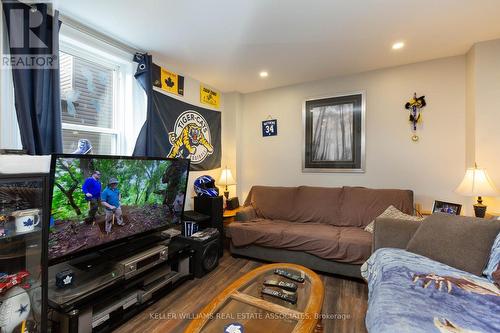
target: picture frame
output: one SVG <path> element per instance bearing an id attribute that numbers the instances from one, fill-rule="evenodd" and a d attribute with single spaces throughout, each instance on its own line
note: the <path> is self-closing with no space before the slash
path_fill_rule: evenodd
<path id="1" fill-rule="evenodd" d="M 303 105 L 303 141 L 302 172 L 334 172 L 361 173 L 365 172 L 365 121 L 366 103 L 364 90 L 330 96 L 311 98 L 306 100 Z"/>
<path id="2" fill-rule="evenodd" d="M 462 205 L 460 204 L 447 202 L 436 200 L 434 203 L 432 211 L 434 213 L 445 213 L 453 215 L 460 215 L 462 207 Z"/>

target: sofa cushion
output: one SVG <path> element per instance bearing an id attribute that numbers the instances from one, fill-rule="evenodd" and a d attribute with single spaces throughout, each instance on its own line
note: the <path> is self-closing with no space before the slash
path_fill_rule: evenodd
<path id="1" fill-rule="evenodd" d="M 258 186 L 253 186 L 245 202 L 245 206 L 251 205 L 255 210 L 258 216 L 265 219 L 287 220 L 291 220 L 293 214 L 293 210 L 297 188 L 295 187 L 280 187 Z"/>
<path id="2" fill-rule="evenodd" d="M 359 228 L 347 227 L 337 227 L 325 224 L 315 223 L 299 223 L 276 220 L 262 220 L 250 222 L 236 222 L 229 225 L 232 244 L 237 247 L 246 246 L 252 244 L 267 247 L 299 251 L 303 251 L 317 256 L 324 259 L 357 264 L 364 262 L 369 256 L 371 252 L 371 245 L 372 239 L 371 234 Z"/>
<path id="3" fill-rule="evenodd" d="M 373 250 L 376 250 L 380 248 L 394 248 L 405 249 L 415 233 L 421 225 L 421 222 L 413 221 L 402 221 L 397 219 L 385 218 L 380 218 L 380 217 L 375 220 L 373 238 Z"/>
<path id="4" fill-rule="evenodd" d="M 340 208 L 342 196 L 342 188 L 331 188 L 319 187 L 302 186 L 298 187 L 293 210 L 293 216 L 292 221 L 301 222 L 312 222 L 330 224 L 335 225 L 339 218 Z"/>
<path id="5" fill-rule="evenodd" d="M 340 218 L 337 225 L 342 226 L 351 226 L 364 227 L 385 211 L 391 205 L 406 214 L 413 214 L 413 192 L 409 190 L 387 189 L 372 189 L 360 187 L 343 187 L 342 202 L 340 213 Z"/>
<path id="6" fill-rule="evenodd" d="M 308 222 L 334 224 L 338 221 L 340 204 L 341 204 L 342 188 L 333 188 L 302 186 L 298 187 L 277 187 L 255 186 L 251 189 L 244 206 L 251 205 L 256 211 L 258 216 L 267 219 L 285 220 L 292 222 L 300 222 L 304 223 Z"/>
<path id="7" fill-rule="evenodd" d="M 500 221 L 458 216 L 441 213 L 435 213 L 426 219 L 425 223 L 422 223 L 408 244 L 407 250 L 414 253 L 419 254 L 473 274 L 480 275 L 485 267 L 487 263 L 494 240 L 497 235 L 500 231 Z"/>
<path id="8" fill-rule="evenodd" d="M 245 246 L 251 244 L 258 244 L 269 247 L 278 246 L 282 243 L 281 239 L 283 235 L 283 231 L 292 223 L 290 222 L 278 220 L 256 219 L 255 220 L 243 222 L 234 222 L 226 226 L 229 235 L 234 246 Z"/>

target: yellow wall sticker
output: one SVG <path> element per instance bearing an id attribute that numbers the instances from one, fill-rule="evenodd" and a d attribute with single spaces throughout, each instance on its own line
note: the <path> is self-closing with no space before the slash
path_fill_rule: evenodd
<path id="1" fill-rule="evenodd" d="M 178 75 L 163 68 L 161 68 L 161 84 L 162 89 L 171 93 L 177 94 L 178 82 Z"/>
<path id="2" fill-rule="evenodd" d="M 153 66 L 153 71 L 152 75 L 153 85 L 162 89 L 163 90 L 173 94 L 180 95 L 184 95 L 184 77 L 155 64 Z"/>
<path id="3" fill-rule="evenodd" d="M 215 108 L 219 108 L 220 104 L 220 94 L 219 92 L 207 87 L 202 84 L 200 84 L 200 102 L 202 103 L 211 105 L 215 107 Z"/>

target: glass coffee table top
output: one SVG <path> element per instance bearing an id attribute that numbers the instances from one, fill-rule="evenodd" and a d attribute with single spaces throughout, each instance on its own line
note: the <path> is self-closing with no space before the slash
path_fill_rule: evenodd
<path id="1" fill-rule="evenodd" d="M 216 332 L 233 332 L 243 331 L 247 333 L 260 332 L 272 333 L 301 332 L 313 332 L 317 324 L 323 301 L 324 291 L 322 282 L 314 272 L 302 266 L 290 264 L 273 264 L 260 267 L 248 273 L 231 284 L 201 311 L 191 323 L 186 331 L 190 333 L 199 332 L 209 333 Z M 293 304 L 275 297 L 262 294 L 263 282 L 268 279 L 294 282 L 283 277 L 274 274 L 274 269 L 283 269 L 303 277 L 305 281 L 297 284 L 297 303 Z"/>

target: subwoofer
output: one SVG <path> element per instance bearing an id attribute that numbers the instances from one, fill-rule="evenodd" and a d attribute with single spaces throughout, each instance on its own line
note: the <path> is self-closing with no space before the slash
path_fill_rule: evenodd
<path id="1" fill-rule="evenodd" d="M 200 278 L 213 270 L 218 266 L 220 246 L 220 236 L 218 231 L 214 230 L 214 233 L 206 239 L 195 239 L 197 238 L 179 236 L 175 237 L 173 241 L 185 243 L 189 244 L 192 251 L 194 251 L 192 263 L 192 270 L 193 274 L 196 278 Z"/>

